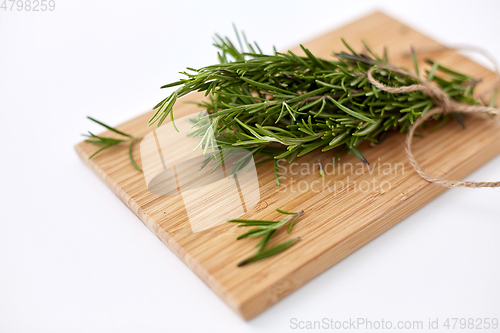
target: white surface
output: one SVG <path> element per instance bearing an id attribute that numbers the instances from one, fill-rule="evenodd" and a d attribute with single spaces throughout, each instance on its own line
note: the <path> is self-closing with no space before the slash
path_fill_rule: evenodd
<path id="1" fill-rule="evenodd" d="M 439 318 L 441 324 L 447 317 L 500 318 L 500 256 L 499 189 L 452 189 L 343 261 L 249 322 L 242 321 L 143 225 L 109 189 L 79 159 L 72 149 L 86 130 L 100 131 L 84 117 L 90 114 L 110 124 L 118 124 L 147 110 L 167 93 L 158 87 L 177 78 L 186 66 L 199 67 L 217 60 L 210 40 L 214 32 L 232 34 L 232 21 L 268 51 L 273 43 L 282 49 L 344 24 L 378 8 L 446 44 L 466 43 L 484 48 L 500 60 L 500 44 L 498 40 L 500 6 L 498 1 L 392 1 L 379 4 L 372 1 L 169 1 L 57 1 L 54 12 L 0 12 L 0 100 L 2 147 L 0 178 L 1 189 L 0 250 L 0 332 L 255 332 L 289 332 L 291 318 L 306 320 L 365 318 L 369 320 L 422 320 L 426 326 L 429 318 Z M 500 158 L 496 158 L 468 179 L 500 180 Z"/>

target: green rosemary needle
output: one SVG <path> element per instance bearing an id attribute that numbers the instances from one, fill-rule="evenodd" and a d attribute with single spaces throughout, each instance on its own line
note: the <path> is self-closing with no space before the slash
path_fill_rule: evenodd
<path id="1" fill-rule="evenodd" d="M 259 260 L 264 259 L 284 251 L 292 246 L 301 240 L 298 236 L 297 238 L 286 241 L 280 244 L 261 252 L 259 252 L 255 255 L 251 257 L 244 260 L 238 264 L 238 267 L 240 267 Z"/>
<path id="2" fill-rule="evenodd" d="M 111 131 L 116 133 L 127 138 L 125 139 L 118 139 L 107 137 L 103 137 L 95 135 L 89 131 L 88 134 L 82 134 L 90 139 L 84 141 L 96 145 L 103 146 L 88 157 L 90 159 L 102 151 L 111 147 L 119 144 L 123 142 L 130 142 L 128 152 L 129 158 L 132 164 L 137 170 L 142 171 L 142 170 L 136 163 L 133 158 L 132 153 L 133 144 L 138 140 L 143 138 L 138 138 L 120 131 L 93 118 L 88 116 L 87 118 Z"/>
<path id="3" fill-rule="evenodd" d="M 324 178 L 325 176 L 325 175 L 324 171 L 323 166 L 320 160 L 318 160 L 319 170 L 319 172 L 320 176 Z"/>
<path id="4" fill-rule="evenodd" d="M 266 220 L 242 219 L 234 219 L 227 221 L 231 223 L 240 223 L 239 227 L 257 226 L 256 227 L 237 237 L 237 240 L 244 238 L 249 238 L 262 237 L 258 244 L 255 246 L 259 249 L 256 254 L 240 263 L 238 266 L 242 266 L 251 262 L 266 258 L 281 252 L 287 249 L 296 243 L 297 239 L 280 244 L 272 248 L 265 250 L 265 247 L 268 243 L 273 235 L 282 227 L 289 223 L 288 232 L 290 234 L 294 223 L 299 216 L 303 214 L 302 210 L 298 212 L 288 212 L 280 209 L 275 210 L 281 214 L 290 215 L 289 217 L 276 221 Z"/>
<path id="5" fill-rule="evenodd" d="M 274 160 L 274 165 L 275 177 L 277 185 L 278 186 L 280 186 L 279 172 L 279 168 L 278 163 L 279 160 Z"/>

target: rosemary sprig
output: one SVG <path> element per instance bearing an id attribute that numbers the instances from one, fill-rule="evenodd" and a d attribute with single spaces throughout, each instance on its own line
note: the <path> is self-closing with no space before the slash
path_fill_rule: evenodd
<path id="1" fill-rule="evenodd" d="M 108 137 L 97 136 L 89 131 L 88 134 L 81 134 L 84 136 L 89 137 L 84 141 L 96 145 L 103 146 L 103 147 L 94 152 L 89 158 L 90 159 L 102 151 L 111 147 L 119 144 L 123 142 L 130 142 L 129 146 L 128 151 L 129 158 L 132 164 L 137 170 L 142 171 L 142 170 L 136 163 L 133 158 L 132 153 L 133 144 L 138 140 L 142 139 L 125 133 L 116 129 L 97 120 L 89 116 L 87 118 L 111 131 L 116 133 L 127 138 L 125 139 L 119 139 Z"/>
<path id="2" fill-rule="evenodd" d="M 211 128 L 216 139 L 216 144 L 222 148 L 238 147 L 247 149 L 255 155 L 260 154 L 277 159 L 287 159 L 290 163 L 296 158 L 319 149 L 324 152 L 337 148 L 343 148 L 368 164 L 358 147 L 365 140 L 375 143 L 381 142 L 388 130 L 406 131 L 417 118 L 435 106 L 431 98 L 420 91 L 394 94 L 379 90 L 369 82 L 366 73 L 371 66 L 379 65 L 379 69 L 374 72 L 376 79 L 386 85 L 395 87 L 416 84 L 415 79 L 387 69 L 388 60 L 386 54 L 381 58 L 367 47 L 368 54 L 358 54 L 344 41 L 349 53 L 343 52 L 335 54 L 338 60 L 329 60 L 316 57 L 306 48 L 300 45 L 305 56 L 300 56 L 291 51 L 284 53 L 263 54 L 257 44 L 241 43 L 238 50 L 229 38 L 216 36 L 214 45 L 217 49 L 220 63 L 183 72 L 185 78 L 166 85 L 161 88 L 180 86 L 177 90 L 155 106 L 156 113 L 148 123 L 161 125 L 168 115 L 173 118 L 172 109 L 177 99 L 193 91 L 204 91 L 209 100 L 197 104 L 206 109 L 214 124 Z M 435 83 L 454 100 L 474 104 L 478 102 L 472 97 L 476 81 L 465 75 L 429 61 L 433 68 L 426 72 L 427 79 Z M 450 115 L 436 115 L 433 119 L 447 121 L 454 117 Z M 413 53 L 414 72 L 422 74 Z M 214 143 L 205 141 L 204 145 Z"/>
<path id="3" fill-rule="evenodd" d="M 265 247 L 268 243 L 273 235 L 282 227 L 289 223 L 288 232 L 289 234 L 291 232 L 293 225 L 299 216 L 303 214 L 302 210 L 298 212 L 289 212 L 278 209 L 276 209 L 279 213 L 289 215 L 289 217 L 276 221 L 266 220 L 240 219 L 234 219 L 227 221 L 231 223 L 240 223 L 239 227 L 257 226 L 256 227 L 237 237 L 237 239 L 262 237 L 258 244 L 256 246 L 258 249 L 257 253 L 253 256 L 239 263 L 238 266 L 242 266 L 274 255 L 287 249 L 296 243 L 300 238 L 293 239 L 280 244 L 274 247 L 265 250 Z"/>

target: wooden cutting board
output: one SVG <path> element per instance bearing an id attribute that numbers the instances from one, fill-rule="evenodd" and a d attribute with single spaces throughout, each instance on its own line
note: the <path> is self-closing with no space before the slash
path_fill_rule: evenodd
<path id="1" fill-rule="evenodd" d="M 443 187 L 426 182 L 415 173 L 407 161 L 403 149 L 404 134 L 393 133 L 381 144 L 374 147 L 367 145 L 361 147 L 364 155 L 371 163 L 372 171 L 362 168 L 355 156 L 344 155 L 334 171 L 331 166 L 323 180 L 312 166 L 319 158 L 324 165 L 332 162 L 333 152 L 311 154 L 297 160 L 297 165 L 282 176 L 282 186 L 276 186 L 273 167 L 266 163 L 257 167 L 260 190 L 260 202 L 242 217 L 280 219 L 275 207 L 294 212 L 302 209 L 306 212 L 291 234 L 279 232 L 270 246 L 299 235 L 302 241 L 286 251 L 271 258 L 239 268 L 235 266 L 238 262 L 254 253 L 255 239 L 234 240 L 243 230 L 227 223 L 195 234 L 191 230 L 181 195 L 163 196 L 152 194 L 147 190 L 143 174 L 132 167 L 128 159 L 126 146 L 114 147 L 88 161 L 96 146 L 83 142 L 74 147 L 82 159 L 139 218 L 143 223 L 222 299 L 236 312 L 245 319 L 252 318 L 382 233 L 445 191 Z M 500 124 L 478 119 L 466 119 L 466 131 L 453 122 L 434 132 L 424 132 L 424 139 L 416 138 L 414 152 L 425 168 L 437 175 L 458 179 L 467 175 L 500 153 Z M 379 11 L 303 44 L 317 56 L 329 58 L 333 51 L 344 50 L 339 38 L 345 38 L 357 52 L 363 50 L 361 39 L 365 40 L 375 52 L 382 54 L 384 45 L 388 48 L 390 62 L 410 68 L 411 62 L 408 53 L 410 45 L 417 49 L 436 47 L 438 43 Z M 493 73 L 452 50 L 446 49 L 421 55 L 437 61 L 441 64 L 484 80 L 477 90 L 494 79 Z M 143 137 L 154 129 L 146 125 L 152 113 L 148 112 L 116 127 L 124 132 Z M 173 110 L 177 118 L 200 111 L 195 105 L 178 102 Z M 139 145 L 135 145 L 133 155 L 140 163 Z M 199 100 L 201 95 L 189 95 L 184 100 Z M 307 175 L 300 175 L 300 171 L 310 168 Z M 115 136 L 108 131 L 102 135 Z M 297 47 L 294 52 L 301 53 Z"/>

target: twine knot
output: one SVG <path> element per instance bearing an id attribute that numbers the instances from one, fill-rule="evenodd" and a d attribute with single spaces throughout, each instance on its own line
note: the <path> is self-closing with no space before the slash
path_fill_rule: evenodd
<path id="1" fill-rule="evenodd" d="M 410 127 L 406 137 L 405 150 L 408 160 L 417 173 L 424 179 L 433 183 L 448 187 L 467 187 L 471 188 L 488 187 L 500 187 L 500 181 L 494 182 L 485 182 L 463 181 L 448 180 L 437 176 L 433 176 L 422 170 L 421 166 L 413 156 L 412 147 L 412 142 L 415 130 L 426 120 L 437 114 L 441 113 L 448 114 L 452 112 L 480 115 L 500 115 L 500 109 L 493 108 L 481 105 L 472 105 L 454 101 L 441 89 L 437 86 L 420 78 L 415 74 L 404 70 L 399 67 L 391 65 L 379 64 L 377 66 L 387 69 L 399 74 L 410 77 L 416 80 L 418 84 L 400 87 L 392 87 L 384 85 L 373 77 L 374 66 L 368 70 L 367 75 L 369 82 L 377 88 L 390 93 L 406 93 L 414 91 L 420 91 L 429 96 L 436 106 L 432 109 L 418 117 L 414 124 Z"/>

